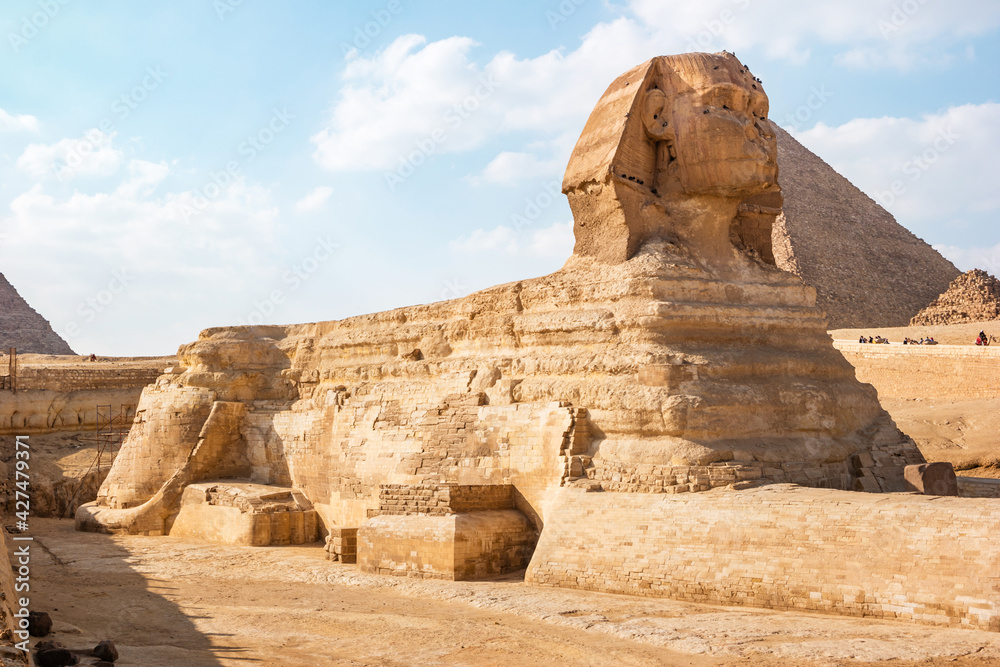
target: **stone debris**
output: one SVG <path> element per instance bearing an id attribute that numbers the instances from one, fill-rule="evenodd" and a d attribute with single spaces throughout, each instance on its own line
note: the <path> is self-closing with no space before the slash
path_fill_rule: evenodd
<path id="1" fill-rule="evenodd" d="M 945 325 L 1000 320 L 1000 280 L 983 270 L 973 269 L 954 279 L 945 291 L 909 321 L 911 326 L 932 325 Z"/>
<path id="2" fill-rule="evenodd" d="M 114 642 L 110 640 L 105 640 L 98 643 L 93 650 L 93 655 L 102 661 L 109 663 L 113 663 L 118 660 L 119 654 Z"/>
<path id="3" fill-rule="evenodd" d="M 29 611 L 28 622 L 28 629 L 30 636 L 37 637 L 45 637 L 52 631 L 52 621 L 50 616 L 47 612 Z"/>
<path id="4" fill-rule="evenodd" d="M 51 642 L 52 645 L 40 649 L 41 643 L 36 647 L 35 662 L 38 667 L 65 667 L 79 664 L 79 657 L 69 650 L 64 647 L 58 642 Z"/>

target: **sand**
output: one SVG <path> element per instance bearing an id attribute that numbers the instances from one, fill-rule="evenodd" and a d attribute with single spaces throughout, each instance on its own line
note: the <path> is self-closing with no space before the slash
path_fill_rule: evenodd
<path id="1" fill-rule="evenodd" d="M 51 613 L 58 632 L 52 637 L 73 648 L 91 648 L 101 639 L 113 638 L 122 654 L 118 666 L 282 665 L 287 666 L 352 665 L 683 665 L 688 667 L 806 665 L 1000 665 L 1000 633 L 811 614 L 713 606 L 531 586 L 521 582 L 522 573 L 487 582 L 446 582 L 363 575 L 354 566 L 326 561 L 321 547 L 229 547 L 167 537 L 120 537 L 74 532 L 70 521 L 33 518 L 32 607 Z"/>

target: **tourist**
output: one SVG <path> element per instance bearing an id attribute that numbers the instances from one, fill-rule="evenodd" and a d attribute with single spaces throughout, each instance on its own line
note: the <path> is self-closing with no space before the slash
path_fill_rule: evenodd
<path id="1" fill-rule="evenodd" d="M 859 343 L 864 344 L 867 342 L 865 337 L 862 335 L 859 340 Z"/>

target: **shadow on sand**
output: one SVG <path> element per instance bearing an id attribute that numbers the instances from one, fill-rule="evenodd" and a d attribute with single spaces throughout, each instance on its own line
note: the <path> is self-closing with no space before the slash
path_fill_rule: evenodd
<path id="1" fill-rule="evenodd" d="M 178 582 L 167 581 L 140 572 L 137 557 L 109 535 L 76 532 L 72 520 L 32 518 L 30 534 L 35 538 L 32 549 L 31 598 L 33 610 L 48 611 L 54 621 L 53 634 L 46 638 L 60 641 L 70 649 L 90 649 L 100 640 L 111 638 L 116 644 L 121 655 L 116 667 L 163 665 L 199 667 L 264 664 L 234 642 L 231 634 L 205 631 L 212 626 L 211 600 L 202 600 L 194 604 L 179 605 Z M 93 662 L 92 658 L 81 657 L 81 665 Z"/>

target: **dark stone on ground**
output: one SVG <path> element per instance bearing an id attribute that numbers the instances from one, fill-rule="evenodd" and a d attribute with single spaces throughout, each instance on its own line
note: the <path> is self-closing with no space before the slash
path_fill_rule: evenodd
<path id="1" fill-rule="evenodd" d="M 113 641 L 107 640 L 101 642 L 93 649 L 93 655 L 103 661 L 114 663 L 119 658 L 119 654 Z"/>
<path id="2" fill-rule="evenodd" d="M 37 643 L 35 647 L 36 652 L 40 652 L 46 650 L 56 648 L 66 648 L 61 642 L 54 640 L 46 640 Z"/>
<path id="3" fill-rule="evenodd" d="M 53 648 L 36 653 L 35 660 L 37 667 L 66 667 L 79 664 L 79 658 L 65 648 Z"/>
<path id="4" fill-rule="evenodd" d="M 957 478 L 951 462 L 935 462 L 933 463 L 905 466 L 904 475 L 907 490 L 929 495 L 940 496 L 958 496 Z"/>
<path id="5" fill-rule="evenodd" d="M 28 630 L 30 635 L 34 637 L 45 637 L 50 633 L 52 626 L 52 622 L 51 618 L 47 612 L 29 611 L 28 624 Z"/>

